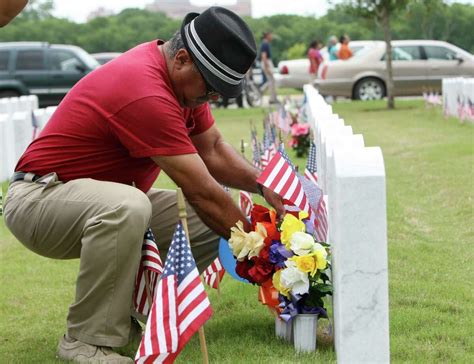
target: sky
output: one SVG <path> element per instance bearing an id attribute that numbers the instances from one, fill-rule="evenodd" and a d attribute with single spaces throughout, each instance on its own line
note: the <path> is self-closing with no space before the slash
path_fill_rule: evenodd
<path id="1" fill-rule="evenodd" d="M 55 8 L 54 15 L 60 17 L 68 18 L 76 22 L 84 22 L 89 14 L 100 6 L 115 12 L 119 12 L 128 7 L 134 7 L 143 8 L 154 0 L 104 0 L 100 1 L 94 0 L 54 0 Z M 254 17 L 269 16 L 277 14 L 290 14 L 323 16 L 329 7 L 329 2 L 325 0 L 252 0 L 252 13 Z M 207 6 L 217 5 L 224 6 L 235 3 L 235 0 L 191 0 L 192 5 Z"/>

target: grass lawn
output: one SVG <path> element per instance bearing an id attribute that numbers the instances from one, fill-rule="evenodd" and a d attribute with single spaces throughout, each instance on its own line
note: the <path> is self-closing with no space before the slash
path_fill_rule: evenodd
<path id="1" fill-rule="evenodd" d="M 439 109 L 426 109 L 421 101 L 398 101 L 396 111 L 385 111 L 385 103 L 337 103 L 334 108 L 353 128 L 355 133 L 363 133 L 367 146 L 379 145 L 383 149 L 387 176 L 388 212 L 391 358 L 394 363 L 474 363 L 473 342 L 473 260 L 474 134 L 472 125 L 459 123 L 456 119 L 444 120 Z M 0 363 L 56 363 L 54 352 L 59 338 L 65 330 L 67 309 L 73 298 L 78 261 L 56 261 L 40 257 L 23 248 L 9 233 L 0 218 Z M 335 362 L 335 356 L 331 340 L 320 331 L 318 338 L 318 349 L 315 354 L 296 355 L 292 347 L 274 338 L 273 319 L 265 308 L 257 302 L 257 288 L 233 280 L 225 276 L 220 297 L 215 291 L 209 292 L 215 315 L 205 326 L 210 363 L 298 363 Z M 246 110 L 216 110 L 215 115 L 219 126 L 229 142 L 240 150 L 240 138 L 249 141 L 249 121 L 253 120 L 259 127 L 264 114 L 262 109 Z M 199 341 L 194 337 L 176 361 L 180 363 L 200 362 Z M 159 187 L 171 187 L 170 180 L 164 176 L 156 182 Z M 304 166 L 304 160 L 298 160 L 297 164 Z"/>

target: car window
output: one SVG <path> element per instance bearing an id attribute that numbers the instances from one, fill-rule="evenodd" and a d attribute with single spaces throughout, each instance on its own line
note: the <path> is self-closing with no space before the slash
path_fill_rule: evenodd
<path id="1" fill-rule="evenodd" d="M 424 47 L 426 53 L 427 59 L 446 60 L 454 60 L 456 57 L 456 53 L 453 51 L 447 48 L 438 46 L 424 46 Z"/>
<path id="2" fill-rule="evenodd" d="M 3 71 L 8 70 L 8 64 L 10 53 L 9 51 L 0 51 L 0 71 Z"/>
<path id="3" fill-rule="evenodd" d="M 16 70 L 45 70 L 44 63 L 44 52 L 41 50 L 19 50 L 17 53 Z"/>
<path id="4" fill-rule="evenodd" d="M 421 60 L 422 58 L 419 46 L 397 46 L 392 48 L 392 60 L 395 61 L 406 61 Z M 385 60 L 385 55 L 384 55 L 381 60 Z"/>
<path id="5" fill-rule="evenodd" d="M 51 49 L 49 55 L 49 69 L 59 71 L 80 72 L 78 68 L 84 68 L 84 63 L 76 57 L 74 53 L 67 50 Z"/>

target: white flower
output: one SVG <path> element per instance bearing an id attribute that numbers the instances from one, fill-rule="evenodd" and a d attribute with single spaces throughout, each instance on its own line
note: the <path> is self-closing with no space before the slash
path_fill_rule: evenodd
<path id="1" fill-rule="evenodd" d="M 315 244 L 314 239 L 311 235 L 303 232 L 296 232 L 291 235 L 290 241 L 290 247 L 293 252 L 298 255 L 301 256 L 309 254 L 313 252 Z"/>
<path id="2" fill-rule="evenodd" d="M 236 257 L 238 261 L 242 261 L 246 258 L 250 258 L 259 255 L 260 251 L 264 246 L 264 239 L 267 235 L 265 228 L 257 223 L 257 231 L 253 231 L 247 234 L 243 229 L 243 224 L 240 220 L 237 224 L 237 227 L 231 227 L 231 237 L 228 241 L 233 253 Z"/>
<path id="3" fill-rule="evenodd" d="M 299 270 L 296 265 L 295 262 L 287 260 L 285 264 L 286 264 L 287 268 L 283 269 L 281 273 L 280 280 L 281 285 L 286 288 L 290 290 L 294 294 L 299 294 L 301 295 L 307 293 L 309 290 L 309 283 L 308 274 Z"/>

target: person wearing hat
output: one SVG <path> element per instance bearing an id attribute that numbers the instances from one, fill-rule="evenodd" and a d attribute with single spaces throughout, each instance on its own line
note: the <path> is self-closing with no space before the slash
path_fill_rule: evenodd
<path id="1" fill-rule="evenodd" d="M 138 328 L 131 318 L 131 307 L 135 276 L 139 265 L 144 233 L 151 226 L 164 261 L 178 218 L 176 192 L 151 188 L 161 169 L 181 187 L 187 199 L 189 231 L 193 254 L 201 272 L 217 257 L 219 236 L 228 238 L 232 227 L 240 220 L 249 232 L 250 227 L 245 217 L 220 184 L 260 194 L 282 214 L 283 208 L 281 197 L 255 182 L 260 172 L 243 159 L 222 137 L 214 122 L 207 100 L 221 96 L 234 97 L 242 92 L 242 79 L 256 57 L 256 45 L 251 31 L 242 19 L 229 10 L 213 6 L 201 14 L 191 13 L 186 16 L 179 31 L 167 42 L 159 40 L 141 44 L 87 75 L 69 91 L 38 138 L 32 142 L 20 159 L 10 184 L 4 210 L 6 224 L 19 241 L 32 251 L 47 257 L 59 259 L 81 258 L 75 300 L 69 308 L 66 334 L 59 342 L 58 356 L 62 359 L 84 362 L 133 363 L 131 359 L 114 352 L 111 347 L 125 346 Z"/>

